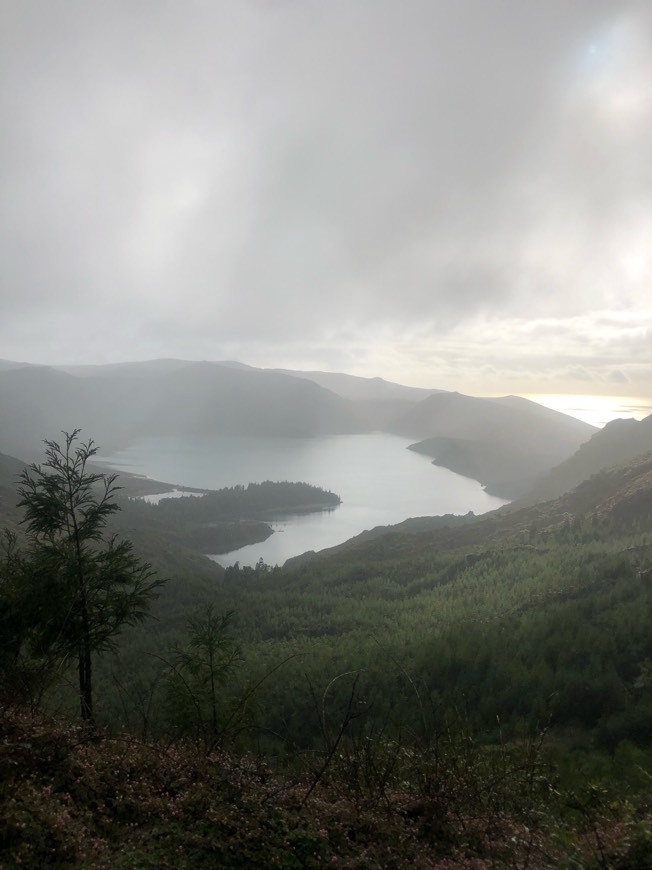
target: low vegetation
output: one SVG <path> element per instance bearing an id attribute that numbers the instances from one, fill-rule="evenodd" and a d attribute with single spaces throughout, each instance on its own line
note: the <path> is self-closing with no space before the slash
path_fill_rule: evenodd
<path id="1" fill-rule="evenodd" d="M 652 844 L 649 820 L 630 800 L 631 791 L 620 784 L 617 793 L 592 784 L 570 790 L 560 786 L 550 764 L 542 760 L 538 744 L 487 751 L 462 734 L 440 740 L 428 754 L 417 754 L 402 744 L 351 745 L 325 766 L 320 759 L 300 759 L 293 774 L 280 776 L 262 759 L 196 743 L 147 743 L 128 735 L 110 736 L 12 711 L 0 718 L 0 839 L 4 866 L 80 866 L 102 868 L 165 867 L 338 867 L 361 868 L 413 866 L 427 868 L 537 867 L 634 868 L 649 866 Z"/>
<path id="2" fill-rule="evenodd" d="M 287 568 L 209 568 L 190 560 L 151 525 L 144 538 L 133 537 L 138 557 L 144 539 L 169 571 L 147 627 L 124 627 L 117 652 L 97 654 L 95 727 L 75 725 L 75 688 L 65 657 L 49 672 L 55 691 L 42 684 L 19 704 L 10 687 L 15 659 L 3 652 L 0 718 L 0 859 L 6 866 L 185 867 L 525 867 L 639 868 L 652 865 L 651 767 L 652 763 L 652 640 L 649 630 L 652 543 L 652 454 L 599 474 L 557 501 L 504 510 L 474 521 L 410 525 L 360 540 Z M 13 563 L 5 561 L 0 576 L 0 608 L 11 603 Z M 198 498 L 168 510 L 205 510 Z"/>

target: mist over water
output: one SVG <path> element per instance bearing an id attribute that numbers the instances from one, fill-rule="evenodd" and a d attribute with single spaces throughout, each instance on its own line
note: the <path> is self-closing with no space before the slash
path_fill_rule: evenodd
<path id="1" fill-rule="evenodd" d="M 282 564 L 286 559 L 304 552 L 337 545 L 367 529 L 400 522 L 410 517 L 473 513 L 480 514 L 501 506 L 505 500 L 486 494 L 479 483 L 433 465 L 430 459 L 406 449 L 412 440 L 383 433 L 313 438 L 187 437 L 145 439 L 128 448 L 98 458 L 120 469 L 177 485 L 214 489 L 269 480 L 306 482 L 337 493 L 343 503 L 333 510 L 308 515 L 280 517 L 270 523 L 276 532 L 267 541 L 214 557 L 223 566 L 234 564 L 253 565 L 261 558 L 269 564 Z"/>

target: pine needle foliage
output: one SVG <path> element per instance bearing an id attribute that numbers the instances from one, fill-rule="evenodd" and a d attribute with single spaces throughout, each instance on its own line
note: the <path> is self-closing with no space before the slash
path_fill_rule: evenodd
<path id="1" fill-rule="evenodd" d="M 145 619 L 150 603 L 162 581 L 156 578 L 150 566 L 136 557 L 130 542 L 106 534 L 107 521 L 120 508 L 113 499 L 119 488 L 115 483 L 116 475 L 93 471 L 88 464 L 98 451 L 92 440 L 79 444 L 79 429 L 64 433 L 63 444 L 46 439 L 44 464 L 31 464 L 20 476 L 19 507 L 24 509 L 23 521 L 27 532 L 27 552 L 24 558 L 26 582 L 22 601 L 31 627 L 31 646 L 42 655 L 56 655 L 61 661 L 77 660 L 81 719 L 93 723 L 92 653 L 115 647 L 115 639 L 123 626 L 139 623 Z"/>

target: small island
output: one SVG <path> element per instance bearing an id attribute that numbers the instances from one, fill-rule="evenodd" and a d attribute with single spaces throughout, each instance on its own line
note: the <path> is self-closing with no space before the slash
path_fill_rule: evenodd
<path id="1" fill-rule="evenodd" d="M 219 490 L 188 491 L 188 497 L 162 497 L 155 504 L 133 496 L 124 500 L 122 516 L 130 528 L 145 529 L 165 534 L 169 541 L 204 554 L 220 554 L 266 540 L 273 532 L 269 522 L 282 516 L 332 510 L 341 503 L 340 497 L 334 493 L 304 482 L 263 482 L 224 488 Z M 167 484 L 168 492 L 176 487 Z"/>

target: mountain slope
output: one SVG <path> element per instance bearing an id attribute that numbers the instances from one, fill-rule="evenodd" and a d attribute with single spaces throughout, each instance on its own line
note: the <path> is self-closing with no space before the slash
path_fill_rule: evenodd
<path id="1" fill-rule="evenodd" d="M 352 404 L 329 391 L 311 382 L 272 372 L 237 369 L 210 363 L 198 363 L 173 373 L 160 383 L 159 399 L 148 421 L 150 433 L 172 431 L 196 434 L 241 434 L 265 436 L 311 436 L 360 430 Z"/>
<path id="2" fill-rule="evenodd" d="M 556 460 L 554 455 L 532 451 L 528 447 L 506 443 L 502 440 L 485 441 L 463 438 L 434 437 L 409 446 L 411 450 L 434 458 L 433 464 L 444 467 L 452 471 L 479 481 L 489 493 L 505 498 L 517 498 L 528 490 L 536 476 L 547 472 Z"/>
<path id="3" fill-rule="evenodd" d="M 355 411 L 361 426 L 368 430 L 385 431 L 396 418 L 409 412 L 416 404 L 434 393 L 439 393 L 444 391 L 434 389 L 414 388 L 387 381 L 379 377 L 369 378 L 354 376 L 342 373 L 333 373 L 317 371 L 302 371 L 279 369 L 274 371 L 294 377 L 311 381 L 355 403 Z"/>
<path id="4" fill-rule="evenodd" d="M 596 431 L 595 427 L 571 417 L 519 397 L 477 398 L 453 392 L 431 395 L 394 423 L 391 429 L 396 433 L 420 438 L 439 437 L 480 438 L 485 441 L 495 441 L 503 439 L 523 448 L 527 446 L 534 451 L 552 454 L 575 449 Z"/>
<path id="5" fill-rule="evenodd" d="M 190 436 L 241 435 L 264 437 L 307 437 L 368 431 L 386 431 L 421 439 L 413 448 L 454 471 L 481 481 L 491 493 L 509 498 L 521 496 L 543 475 L 570 456 L 596 431 L 592 426 L 519 397 L 481 398 L 400 386 L 377 378 L 361 378 L 335 373 L 264 370 L 229 361 L 220 363 L 164 359 L 112 365 L 55 367 L 19 366 L 5 361 L 0 370 L 0 450 L 29 459 L 39 456 L 42 438 L 57 438 L 60 431 L 80 428 L 106 450 L 154 435 Z"/>
<path id="6" fill-rule="evenodd" d="M 0 450 L 30 460 L 41 453 L 42 438 L 58 438 L 62 429 L 84 428 L 85 433 L 95 433 L 104 430 L 103 420 L 108 421 L 117 414 L 117 409 L 107 407 L 102 400 L 102 391 L 95 389 L 91 380 L 84 381 L 49 367 L 30 366 L 0 372 L 0 405 L 2 412 L 0 423 Z"/>
<path id="7" fill-rule="evenodd" d="M 556 497 L 578 485 L 582 481 L 590 477 L 605 468 L 626 462 L 643 453 L 652 450 L 652 414 L 643 420 L 623 419 L 614 420 L 598 431 L 570 457 L 558 465 L 536 483 L 526 495 L 528 503 Z"/>
<path id="8" fill-rule="evenodd" d="M 499 398 L 475 398 L 456 393 L 443 393 L 430 396 L 395 421 L 390 428 L 395 433 L 424 439 L 410 448 L 434 458 L 436 463 L 462 474 L 480 480 L 491 493 L 511 498 L 524 494 L 538 477 L 566 458 L 595 432 L 595 427 L 527 400 L 511 396 Z"/>
<path id="9" fill-rule="evenodd" d="M 577 740 L 612 748 L 625 740 L 649 747 L 652 710 L 649 677 L 652 638 L 649 632 L 652 512 L 652 453 L 618 469 L 606 471 L 559 499 L 509 512 L 502 510 L 478 519 L 392 527 L 374 536 L 364 535 L 326 553 L 290 563 L 272 577 L 265 571 L 226 571 L 224 590 L 249 643 L 251 667 L 295 653 L 298 660 L 287 665 L 285 694 L 269 698 L 264 725 L 274 731 L 299 723 L 290 736 L 303 741 L 311 716 L 310 700 L 302 705 L 297 688 L 306 673 L 312 686 L 329 686 L 343 705 L 347 695 L 334 684 L 334 675 L 359 674 L 361 697 L 370 698 L 379 722 L 402 706 L 401 728 L 418 727 L 425 708 L 434 719 L 433 729 L 467 716 L 486 738 L 497 743 L 550 726 L 562 742 L 570 729 Z"/>
<path id="10" fill-rule="evenodd" d="M 27 459 L 39 454 L 43 437 L 56 438 L 62 429 L 80 428 L 104 447 L 131 442 L 135 438 L 160 434 L 177 435 L 237 434 L 263 436 L 311 436 L 360 431 L 362 427 L 353 403 L 309 381 L 259 370 L 240 369 L 213 363 L 193 363 L 169 370 L 157 371 L 150 368 L 122 369 L 79 377 L 47 367 L 26 367 L 0 372 L 0 405 L 4 412 L 0 424 L 0 449 Z"/>
<path id="11" fill-rule="evenodd" d="M 579 530 L 582 525 L 597 529 L 605 529 L 608 534 L 635 531 L 652 531 L 652 452 L 647 452 L 619 466 L 604 469 L 569 492 L 549 501 L 533 503 L 517 501 L 476 518 L 471 514 L 463 516 L 427 517 L 407 520 L 394 526 L 380 527 L 363 533 L 339 545 L 317 553 L 308 553 L 286 562 L 288 569 L 309 562 L 314 565 L 320 560 L 347 563 L 353 560 L 357 564 L 375 564 L 387 558 L 402 560 L 422 559 L 427 553 L 440 553 L 469 548 L 509 547 L 528 548 L 533 537 L 556 533 L 561 529 Z"/>
<path id="12" fill-rule="evenodd" d="M 192 361 L 162 358 L 138 362 L 128 362 L 108 364 L 53 366 L 56 370 L 78 377 L 96 377 L 109 376 L 117 374 L 142 376 L 163 374 L 181 369 L 194 364 Z"/>
<path id="13" fill-rule="evenodd" d="M 379 377 L 367 378 L 341 373 L 335 373 L 316 371 L 301 371 L 285 369 L 269 369 L 275 372 L 299 378 L 310 380 L 327 389 L 343 397 L 358 400 L 407 400 L 417 402 L 435 393 L 445 392 L 441 390 L 411 387 L 387 381 Z"/>

